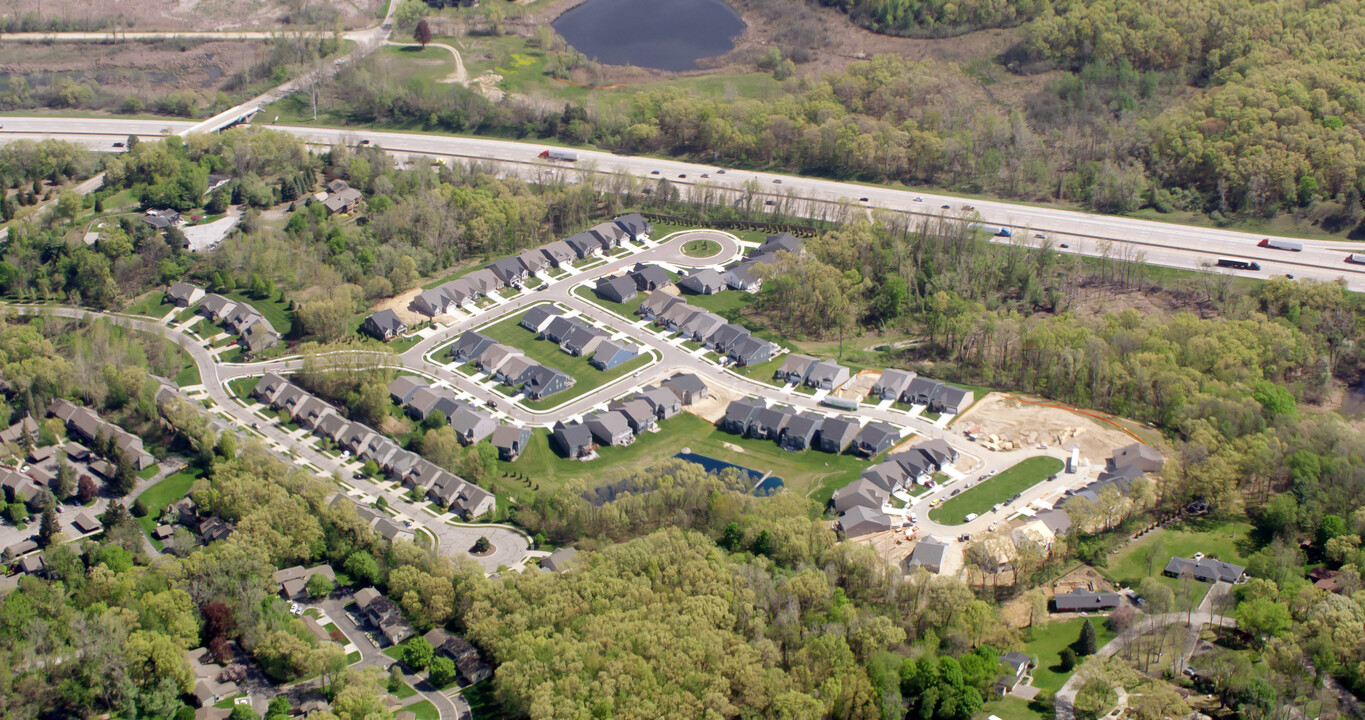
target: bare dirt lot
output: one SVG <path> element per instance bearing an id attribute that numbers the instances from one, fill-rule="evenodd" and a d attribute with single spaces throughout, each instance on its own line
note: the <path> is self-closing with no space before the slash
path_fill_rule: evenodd
<path id="1" fill-rule="evenodd" d="M 330 29 L 338 18 L 347 29 L 376 25 L 387 0 L 13 0 L 6 4 L 5 11 L 14 10 L 16 15 L 59 19 L 75 30 L 121 28 L 141 31 L 166 30 L 228 31 L 233 30 L 283 30 L 316 27 Z"/>
<path id="2" fill-rule="evenodd" d="M 211 98 L 236 74 L 264 60 L 270 51 L 265 44 L 254 41 L 167 41 L 163 42 L 129 42 L 113 44 L 79 43 L 11 43 L 0 47 L 0 85 L 11 86 L 16 78 L 23 77 L 30 88 L 42 88 L 65 80 L 86 85 L 95 93 L 114 98 L 132 94 L 147 102 L 158 96 L 176 92 Z"/>
<path id="3" fill-rule="evenodd" d="M 391 310 L 406 324 L 413 326 L 425 322 L 428 318 L 411 310 L 409 306 L 415 297 L 422 292 L 422 287 L 416 287 L 398 295 L 384 300 L 370 308 L 370 313 L 385 309 Z M 448 316 L 441 316 L 448 320 L 453 319 Z"/>
<path id="4" fill-rule="evenodd" d="M 711 383 L 706 383 L 708 388 L 708 397 L 685 408 L 686 411 L 713 423 L 717 422 L 724 417 L 725 412 L 730 403 L 747 396 L 731 388 Z M 732 449 L 743 453 L 743 449 L 735 445 Z"/>
<path id="5" fill-rule="evenodd" d="M 1116 449 L 1133 443 L 1134 439 L 1124 431 L 1080 413 L 1060 408 L 1026 403 L 1012 396 L 999 393 L 993 393 L 975 405 L 955 421 L 954 429 L 966 430 L 979 425 L 982 446 L 992 434 L 1002 441 L 1006 440 L 1029 447 L 1042 443 L 1052 445 L 1078 443 L 1083 460 L 1087 459 L 1092 463 L 1100 463 Z"/>

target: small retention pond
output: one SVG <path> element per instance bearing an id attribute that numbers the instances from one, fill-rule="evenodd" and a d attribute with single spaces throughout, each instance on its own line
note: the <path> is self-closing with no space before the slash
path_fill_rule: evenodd
<path id="1" fill-rule="evenodd" d="M 637 66 L 672 71 L 696 70 L 699 59 L 722 55 L 733 49 L 735 39 L 745 31 L 746 25 L 737 13 L 721 0 L 589 0 L 556 18 L 552 26 L 569 44 L 589 58 L 605 64 Z"/>
<path id="2" fill-rule="evenodd" d="M 764 477 L 762 472 L 695 453 L 678 453 L 674 457 L 701 465 L 709 472 L 718 472 L 728 469 L 734 469 L 747 474 L 751 482 L 755 483 L 753 494 L 760 497 L 773 494 L 785 487 L 782 478 L 773 476 Z"/>

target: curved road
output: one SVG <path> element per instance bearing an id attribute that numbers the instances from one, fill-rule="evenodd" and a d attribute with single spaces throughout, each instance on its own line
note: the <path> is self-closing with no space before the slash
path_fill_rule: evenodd
<path id="1" fill-rule="evenodd" d="M 438 550 L 449 556 L 466 557 L 480 564 L 486 572 L 496 571 L 499 566 L 515 566 L 524 561 L 531 542 L 525 533 L 506 525 L 443 522 L 407 500 L 406 493 L 390 491 L 370 481 L 352 478 L 339 460 L 318 451 L 307 441 L 310 435 L 286 432 L 275 422 L 264 421 L 239 403 L 228 392 L 225 383 L 245 373 L 219 372 L 230 368 L 218 364 L 208 350 L 188 335 L 149 319 L 113 313 L 105 313 L 69 307 L 4 305 L 20 315 L 49 315 L 73 319 L 90 320 L 102 318 L 131 329 L 168 338 L 186 350 L 198 366 L 203 386 L 218 410 L 231 416 L 243 431 L 260 435 L 271 449 L 293 464 L 306 464 L 321 475 L 347 478 L 344 482 L 365 493 L 368 498 L 383 496 L 391 508 L 412 520 L 415 526 L 423 528 L 436 538 Z M 475 557 L 467 551 L 481 535 L 487 537 L 495 549 L 490 556 Z M 358 504 L 368 504 L 363 498 L 346 495 Z"/>

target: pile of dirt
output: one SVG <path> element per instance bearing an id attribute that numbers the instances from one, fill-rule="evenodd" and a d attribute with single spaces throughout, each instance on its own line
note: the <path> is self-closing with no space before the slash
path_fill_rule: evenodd
<path id="1" fill-rule="evenodd" d="M 1044 444 L 1067 447 L 1074 443 L 1079 447 L 1082 458 L 1096 464 L 1111 455 L 1114 450 L 1131 444 L 1136 440 L 1126 432 L 1110 424 L 1068 409 L 1039 403 L 1043 402 L 993 392 L 955 420 L 954 428 L 962 430 L 969 437 L 976 437 L 978 442 L 987 450 L 1004 450 Z"/>
<path id="2" fill-rule="evenodd" d="M 707 382 L 708 392 L 707 398 L 686 407 L 686 411 L 713 423 L 717 422 L 723 418 L 726 410 L 731 402 L 744 398 L 745 394 L 727 386 Z"/>

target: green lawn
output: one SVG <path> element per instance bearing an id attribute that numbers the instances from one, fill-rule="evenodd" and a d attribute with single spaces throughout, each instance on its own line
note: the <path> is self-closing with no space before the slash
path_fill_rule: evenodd
<path id="1" fill-rule="evenodd" d="M 447 49 L 440 47 L 406 47 L 386 46 L 380 50 L 385 55 L 403 59 L 411 67 L 413 79 L 425 82 L 439 81 L 453 72 L 455 68 L 454 58 Z M 395 39 L 400 42 L 411 42 L 411 37 Z"/>
<path id="2" fill-rule="evenodd" d="M 992 715 L 998 717 L 1002 720 L 1053 720 L 1056 714 L 1037 711 L 1030 707 L 1030 702 L 1016 697 L 1007 697 L 991 696 L 995 699 L 989 700 L 982 711 L 976 716 L 976 720 L 984 720 Z"/>
<path id="3" fill-rule="evenodd" d="M 250 401 L 250 393 L 261 379 L 257 377 L 242 377 L 231 380 L 226 384 L 230 391 L 238 397 L 245 401 Z"/>
<path id="4" fill-rule="evenodd" d="M 1060 471 L 1064 466 L 1061 460 L 1046 455 L 1027 459 L 951 499 L 929 512 L 930 519 L 944 524 L 953 525 L 964 523 L 968 514 L 982 514 L 996 505 L 1044 480 L 1049 476 Z"/>
<path id="5" fill-rule="evenodd" d="M 1050 622 L 1046 626 L 1025 631 L 1026 637 L 1031 636 L 1025 643 L 1024 653 L 1035 659 L 1037 667 L 1033 669 L 1033 685 L 1053 694 L 1064 685 L 1071 673 L 1060 671 L 1060 654 L 1062 650 L 1077 641 L 1086 618 L 1077 618 L 1072 620 Z M 1090 618 L 1096 631 L 1098 647 L 1102 647 L 1116 635 L 1106 627 L 1102 617 Z M 1077 663 L 1078 669 L 1084 661 Z"/>
<path id="6" fill-rule="evenodd" d="M 146 316 L 159 319 L 175 307 L 174 304 L 166 301 L 164 292 L 160 290 L 155 290 L 145 293 L 125 309 L 126 313 Z"/>
<path id="7" fill-rule="evenodd" d="M 550 492 L 568 480 L 582 480 L 590 486 L 608 482 L 607 472 L 627 472 L 645 468 L 685 450 L 759 471 L 769 471 L 782 479 L 790 491 L 804 495 L 814 486 L 828 484 L 837 489 L 856 479 L 870 462 L 851 455 L 833 455 L 813 450 L 802 453 L 787 452 L 771 441 L 744 438 L 724 432 L 708 422 L 687 412 L 661 422 L 662 433 L 645 433 L 630 446 L 599 449 L 600 459 L 584 463 L 562 458 L 550 445 L 547 430 L 536 429 L 525 453 L 514 463 L 498 463 L 501 473 L 518 473 L 532 479 L 530 488 L 522 479 L 500 476 L 493 483 L 522 502 L 534 494 Z"/>
<path id="8" fill-rule="evenodd" d="M 381 652 L 388 657 L 398 660 L 402 659 L 403 649 L 401 645 L 392 645 Z"/>
<path id="9" fill-rule="evenodd" d="M 500 720 L 508 715 L 496 699 L 492 681 L 486 680 L 463 689 L 462 694 L 469 706 L 472 720 Z"/>
<path id="10" fill-rule="evenodd" d="M 633 322 L 640 319 L 636 312 L 647 297 L 649 293 L 640 293 L 630 300 L 624 303 L 618 303 L 599 298 L 591 287 L 584 286 L 575 289 L 573 293 L 582 298 Z"/>
<path id="11" fill-rule="evenodd" d="M 406 706 L 402 709 L 413 712 L 416 716 L 417 720 L 440 720 L 439 710 L 429 701 L 424 700 L 418 703 Z"/>
<path id="12" fill-rule="evenodd" d="M 712 295 L 698 295 L 684 292 L 679 295 L 690 305 L 710 311 L 722 316 L 731 322 L 741 322 L 741 312 L 755 301 L 757 294 L 737 291 L 728 289 Z"/>
<path id="13" fill-rule="evenodd" d="M 275 295 L 264 299 L 258 299 L 248 296 L 242 289 L 222 294 L 235 302 L 240 303 L 244 302 L 253 307 L 264 316 L 281 336 L 285 336 L 289 334 L 292 327 L 292 314 L 288 308 L 288 303 L 280 301 L 279 296 Z"/>
<path id="14" fill-rule="evenodd" d="M 757 381 L 780 387 L 778 381 L 774 379 L 774 375 L 787 357 L 783 355 L 757 365 L 735 368 L 736 372 Z"/>
<path id="15" fill-rule="evenodd" d="M 1163 569 L 1172 556 L 1190 557 L 1197 551 L 1224 561 L 1246 566 L 1246 558 L 1253 550 L 1254 544 L 1250 536 L 1252 528 L 1250 522 L 1196 518 L 1148 533 L 1142 538 L 1126 546 L 1116 555 L 1111 558 L 1108 568 L 1103 571 L 1111 579 L 1128 587 L 1136 587 L 1144 577 L 1152 576 L 1171 586 L 1178 598 L 1181 590 L 1181 580 L 1162 576 Z"/>
<path id="16" fill-rule="evenodd" d="M 221 363 L 240 363 L 245 361 L 245 353 L 241 345 L 237 345 L 218 354 L 216 359 Z"/>
<path id="17" fill-rule="evenodd" d="M 521 349 L 528 358 L 548 367 L 556 368 L 576 379 L 572 388 L 538 401 L 528 401 L 524 403 L 528 408 L 540 410 L 555 407 L 583 395 L 647 365 L 653 361 L 653 356 L 645 353 L 627 363 L 608 371 L 601 371 L 591 366 L 588 357 L 574 357 L 560 350 L 559 346 L 544 340 L 538 340 L 535 334 L 518 324 L 524 312 L 499 321 L 478 331 L 497 341 Z"/>
<path id="18" fill-rule="evenodd" d="M 353 651 L 347 655 L 347 661 L 348 665 L 354 664 L 358 662 L 363 659 L 362 654 L 358 651 Z"/>
<path id="19" fill-rule="evenodd" d="M 172 379 L 178 386 L 183 387 L 201 384 L 201 377 L 199 368 L 187 351 L 180 347 L 176 346 L 182 361 L 181 368 Z"/>
<path id="20" fill-rule="evenodd" d="M 149 536 L 156 526 L 156 519 L 164 508 L 184 497 L 196 479 L 202 476 L 202 471 L 192 465 L 167 477 L 143 491 L 138 497 L 148 509 L 148 515 L 137 520 Z"/>
<path id="21" fill-rule="evenodd" d="M 396 693 L 393 693 L 397 698 L 401 700 L 417 694 L 416 690 L 406 683 L 402 683 Z"/>
<path id="22" fill-rule="evenodd" d="M 705 239 L 690 241 L 684 244 L 682 248 L 683 254 L 690 257 L 699 258 L 708 258 L 718 254 L 721 250 L 720 244 L 714 241 Z"/>

